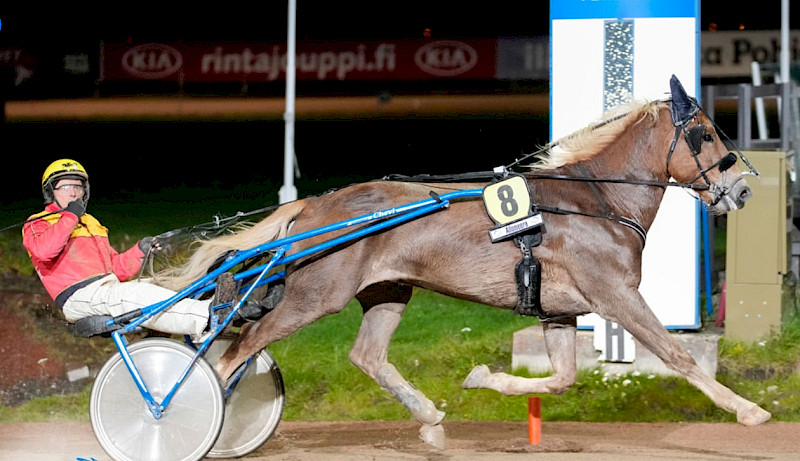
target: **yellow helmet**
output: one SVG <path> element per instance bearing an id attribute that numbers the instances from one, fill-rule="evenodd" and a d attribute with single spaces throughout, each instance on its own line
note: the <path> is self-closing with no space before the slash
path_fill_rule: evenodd
<path id="1" fill-rule="evenodd" d="M 82 199 L 85 205 L 88 201 L 89 191 L 88 174 L 83 166 L 77 161 L 70 159 L 61 159 L 53 162 L 46 168 L 42 177 L 42 190 L 46 204 L 54 201 L 53 188 L 59 179 L 68 178 L 73 178 L 82 180 L 85 187 L 85 192 Z"/>
<path id="2" fill-rule="evenodd" d="M 88 174 L 82 165 L 75 160 L 67 159 L 61 159 L 53 162 L 47 167 L 42 177 L 42 186 L 45 186 L 49 182 L 65 176 L 77 176 L 86 181 L 88 181 Z"/>

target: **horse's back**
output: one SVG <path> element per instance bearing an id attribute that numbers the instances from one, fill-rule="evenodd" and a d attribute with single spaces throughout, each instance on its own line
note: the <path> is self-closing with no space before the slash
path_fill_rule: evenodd
<path id="1" fill-rule="evenodd" d="M 369 182 L 355 184 L 318 196 L 308 199 L 305 207 L 297 220 L 299 225 L 298 229 L 306 230 L 387 209 L 431 198 L 431 193 L 440 194 L 455 190 L 459 190 L 482 187 L 482 185 L 465 183 L 451 184 L 424 183 L 376 180 Z"/>
<path id="2" fill-rule="evenodd" d="M 359 279 L 361 289 L 373 284 L 388 281 L 411 284 L 457 297 L 505 307 L 514 307 L 516 292 L 512 269 L 522 254 L 511 242 L 492 244 L 487 232 L 494 224 L 486 213 L 481 198 L 454 201 L 446 207 L 408 222 L 365 237 L 326 253 L 325 258 L 314 258 L 320 277 L 324 271 L 332 270 L 349 272 L 351 278 Z M 376 181 L 354 185 L 309 200 L 291 232 L 302 232 L 345 220 L 431 198 L 431 193 L 442 194 L 456 190 L 480 188 L 482 184 L 468 183 L 451 184 Z M 301 248 L 327 240 L 330 236 L 316 238 L 302 244 Z M 351 271 L 354 266 L 359 267 L 356 274 Z"/>

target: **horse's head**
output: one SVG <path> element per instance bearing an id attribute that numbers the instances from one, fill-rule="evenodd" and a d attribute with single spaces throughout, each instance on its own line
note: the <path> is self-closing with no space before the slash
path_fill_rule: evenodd
<path id="1" fill-rule="evenodd" d="M 741 208 L 752 195 L 744 176 L 759 174 L 740 153 L 730 152 L 723 141 L 717 134 L 714 124 L 701 109 L 696 100 L 688 96 L 677 78 L 673 76 L 670 82 L 672 96 L 670 107 L 672 123 L 675 128 L 674 136 L 667 159 L 667 174 L 673 177 L 677 182 L 694 185 L 701 199 L 707 203 L 714 213 L 724 213 Z M 743 173 L 736 164 L 740 156 L 751 171 Z"/>

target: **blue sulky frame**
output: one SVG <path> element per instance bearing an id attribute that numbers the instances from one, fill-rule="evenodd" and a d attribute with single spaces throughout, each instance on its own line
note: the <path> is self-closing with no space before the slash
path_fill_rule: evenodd
<path id="1" fill-rule="evenodd" d="M 227 258 L 220 266 L 168 299 L 107 322 L 109 328 L 121 321 L 131 321 L 123 327 L 112 332 L 111 336 L 125 364 L 154 418 L 160 419 L 173 397 L 187 377 L 198 360 L 206 351 L 213 341 L 233 319 L 235 313 L 255 288 L 284 277 L 285 270 L 268 276 L 269 271 L 278 266 L 292 262 L 310 255 L 365 236 L 395 225 L 400 224 L 448 207 L 452 200 L 478 197 L 482 196 L 483 189 L 468 189 L 439 195 L 431 193 L 432 198 L 375 212 L 315 229 L 263 244 L 248 250 L 239 251 Z M 133 331 L 146 321 L 185 297 L 196 297 L 217 287 L 214 281 L 221 274 L 254 257 L 263 255 L 268 252 L 274 253 L 268 263 L 233 274 L 235 280 L 251 280 L 239 290 L 244 293 L 226 318 L 219 321 L 213 315 L 210 321 L 210 333 L 196 349 L 195 355 L 172 388 L 160 403 L 154 399 L 127 350 L 127 341 L 124 336 Z M 363 224 L 366 226 L 292 254 L 286 255 L 292 243 L 335 231 Z M 247 366 L 241 368 L 224 392 L 228 398 Z M 193 344 L 188 337 L 186 343 Z"/>

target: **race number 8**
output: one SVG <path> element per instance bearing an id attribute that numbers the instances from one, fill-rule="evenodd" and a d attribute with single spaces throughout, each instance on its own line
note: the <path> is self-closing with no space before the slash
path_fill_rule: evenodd
<path id="1" fill-rule="evenodd" d="M 501 225 L 504 225 L 526 217 L 531 213 L 531 200 L 527 182 L 522 176 L 512 176 L 502 181 L 485 187 L 483 193 L 483 197 L 488 214 L 494 221 Z"/>
<path id="2" fill-rule="evenodd" d="M 500 207 L 504 216 L 515 216 L 519 209 L 518 203 L 513 199 L 514 193 L 513 188 L 508 185 L 503 185 L 497 189 L 498 198 L 500 201 Z"/>

